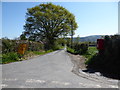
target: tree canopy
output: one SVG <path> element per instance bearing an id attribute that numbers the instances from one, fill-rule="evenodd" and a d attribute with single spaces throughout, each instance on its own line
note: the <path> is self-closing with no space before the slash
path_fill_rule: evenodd
<path id="1" fill-rule="evenodd" d="M 78 27 L 76 22 L 75 20 L 75 16 L 66 9 L 64 7 L 57 5 L 55 5 L 51 3 L 46 3 L 48 4 L 41 4 L 32 8 L 28 8 L 27 10 L 26 17 L 26 24 L 24 26 L 25 31 L 23 33 L 28 39 L 33 40 L 41 40 L 45 42 L 50 45 L 54 45 L 55 40 L 60 36 L 64 35 L 63 36 L 67 35 L 72 31 L 73 33 L 75 29 L 76 30 L 77 26 Z"/>

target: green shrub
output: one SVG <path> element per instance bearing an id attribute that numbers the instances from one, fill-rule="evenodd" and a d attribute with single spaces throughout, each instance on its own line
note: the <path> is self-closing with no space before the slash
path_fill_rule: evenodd
<path id="1" fill-rule="evenodd" d="M 84 63 L 88 65 L 91 61 L 92 63 L 92 59 L 96 57 L 97 54 L 96 54 L 98 51 L 96 47 L 89 47 L 87 53 L 83 54 L 85 55 L 82 55 L 86 57 L 86 62 Z"/>
<path id="2" fill-rule="evenodd" d="M 75 54 L 75 50 L 71 48 L 67 47 L 67 52 L 74 54 Z"/>
<path id="3" fill-rule="evenodd" d="M 80 54 L 84 54 L 87 53 L 88 49 L 88 44 L 81 44 L 81 50 Z"/>
<path id="4" fill-rule="evenodd" d="M 55 45 L 50 49 L 54 50 L 58 50 L 62 47 L 59 45 Z"/>
<path id="5" fill-rule="evenodd" d="M 0 52 L 0 65 L 2 62 L 2 54 Z"/>
<path id="6" fill-rule="evenodd" d="M 2 38 L 2 53 L 6 54 L 5 53 L 13 52 L 17 52 L 19 45 L 23 43 L 26 43 L 28 47 L 27 48 L 28 51 L 37 51 L 45 49 L 44 48 L 44 46 L 42 42 L 29 41 L 25 40 L 11 40 L 7 38 Z"/>
<path id="7" fill-rule="evenodd" d="M 74 54 L 82 54 L 82 55 L 86 53 L 88 49 L 88 44 L 84 43 L 73 43 L 73 45 L 71 49 L 70 48 L 69 46 L 68 51 L 69 52 L 70 52 Z"/>
<path id="8" fill-rule="evenodd" d="M 12 62 L 19 61 L 19 55 L 17 53 L 11 52 L 10 53 L 4 54 L 2 56 L 2 62 L 3 64 Z"/>
<path id="9" fill-rule="evenodd" d="M 44 49 L 44 45 L 42 43 L 33 41 L 28 41 L 27 43 L 28 47 L 27 50 L 30 51 L 36 51 L 43 50 Z"/>
<path id="10" fill-rule="evenodd" d="M 18 50 L 15 48 L 19 46 L 16 44 L 16 40 L 11 40 L 7 38 L 2 38 L 2 53 L 7 53 L 12 52 Z"/>
<path id="11" fill-rule="evenodd" d="M 45 50 L 53 50 L 54 51 L 54 50 L 59 50 L 64 48 L 64 44 L 61 43 L 57 41 L 53 44 L 51 46 L 50 45 L 47 45 L 47 47 L 45 47 L 46 48 Z M 50 48 L 48 49 L 48 47 Z M 46 46 L 46 45 L 45 45 Z M 62 46 L 63 45 L 63 46 Z M 50 47 L 49 46 L 50 46 Z"/>
<path id="12" fill-rule="evenodd" d="M 93 63 L 93 60 L 96 60 L 96 54 L 90 55 L 92 54 L 88 55 L 89 54 L 85 55 L 84 55 L 87 59 L 85 62 L 86 65 Z"/>
<path id="13" fill-rule="evenodd" d="M 20 55 L 14 52 L 12 52 L 5 54 L 0 55 L 0 64 L 6 64 L 12 62 L 20 61 L 21 60 L 28 59 L 28 58 L 33 56 L 36 55 L 41 55 L 52 52 L 54 50 L 50 50 L 46 51 L 27 51 L 24 55 Z"/>
<path id="14" fill-rule="evenodd" d="M 66 41 L 64 38 L 58 38 L 56 42 L 57 42 L 58 45 L 63 46 L 65 45 Z"/>
<path id="15" fill-rule="evenodd" d="M 101 53 L 96 54 L 87 61 L 86 60 L 86 64 L 87 64 L 89 68 L 92 68 L 104 71 L 105 72 L 114 74 L 118 75 L 120 74 L 119 69 L 120 71 L 120 56 L 119 58 L 120 54 L 120 35 L 115 35 L 113 36 L 105 36 L 105 43 L 104 45 L 105 49 L 101 51 Z"/>

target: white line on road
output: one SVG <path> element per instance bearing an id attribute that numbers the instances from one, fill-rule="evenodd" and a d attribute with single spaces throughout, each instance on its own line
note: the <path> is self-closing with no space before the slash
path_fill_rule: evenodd
<path id="1" fill-rule="evenodd" d="M 59 84 L 63 85 L 67 86 L 65 85 L 70 85 L 70 83 L 68 82 L 63 82 L 55 81 L 50 82 L 54 84 Z"/>
<path id="2" fill-rule="evenodd" d="M 11 79 L 12 78 L 6 79 L 6 78 L 2 80 L 7 81 L 17 81 L 18 79 L 17 78 Z"/>
<path id="3" fill-rule="evenodd" d="M 1 87 L 4 88 L 8 86 L 9 85 L 3 84 L 1 84 Z"/>
<path id="4" fill-rule="evenodd" d="M 118 88 L 118 86 L 110 85 L 108 86 L 111 88 Z"/>
<path id="5" fill-rule="evenodd" d="M 26 80 L 26 83 L 45 83 L 45 81 L 43 80 L 37 80 L 33 79 L 30 79 Z"/>
<path id="6" fill-rule="evenodd" d="M 84 87 L 92 87 L 97 88 L 101 88 L 101 86 L 97 84 L 98 85 L 92 84 L 86 84 L 80 83 L 78 84 Z"/>

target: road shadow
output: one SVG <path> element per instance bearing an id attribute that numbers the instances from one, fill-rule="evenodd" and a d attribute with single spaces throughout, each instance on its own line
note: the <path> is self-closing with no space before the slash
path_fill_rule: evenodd
<path id="1" fill-rule="evenodd" d="M 81 64 L 81 60 L 78 60 L 78 56 L 77 58 L 73 55 L 77 55 L 79 54 L 74 54 L 70 52 L 66 51 L 70 54 L 68 54 L 71 58 L 71 60 L 74 65 L 76 70 L 74 71 L 80 71 L 78 69 L 82 70 L 82 72 L 90 74 L 96 74 L 100 76 L 102 76 L 108 78 L 119 80 L 120 80 L 120 75 L 118 74 L 112 73 L 114 72 L 111 73 L 104 69 L 105 68 L 101 68 L 95 67 L 93 68 L 89 66 L 83 65 L 85 66 L 84 69 L 80 67 L 81 65 L 85 64 L 85 59 L 83 64 L 82 62 Z"/>
<path id="2" fill-rule="evenodd" d="M 102 76 L 103 76 L 107 78 L 115 79 L 120 80 L 120 75 L 118 74 L 109 73 L 103 70 L 96 69 L 88 68 L 86 70 L 82 70 L 83 72 L 91 74 L 94 74 L 99 72 L 101 77 Z"/>

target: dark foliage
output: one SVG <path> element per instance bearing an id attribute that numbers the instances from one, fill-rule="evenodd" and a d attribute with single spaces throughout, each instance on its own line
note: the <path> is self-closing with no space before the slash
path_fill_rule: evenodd
<path id="1" fill-rule="evenodd" d="M 93 56 L 88 64 L 88 67 L 91 68 L 97 69 L 102 71 L 105 72 L 112 74 L 119 75 L 120 75 L 120 36 L 118 35 L 114 35 L 116 36 L 105 36 L 105 49 L 102 51 L 98 51 L 101 52 L 101 53 L 94 55 L 94 58 Z"/>
<path id="2" fill-rule="evenodd" d="M 81 55 L 86 53 L 88 49 L 88 44 L 84 43 L 73 43 L 73 45 L 71 49 L 68 49 L 68 52 L 72 52 L 72 54 L 81 54 Z M 69 48 L 70 48 L 70 47 L 69 46 Z"/>
<path id="3" fill-rule="evenodd" d="M 2 41 L 2 53 L 16 52 L 18 51 L 18 48 L 21 43 L 26 43 L 27 45 L 27 50 L 30 51 L 36 51 L 43 50 L 44 49 L 44 45 L 42 43 L 38 42 L 31 41 L 23 40 L 12 40 L 5 38 L 3 38 Z"/>

